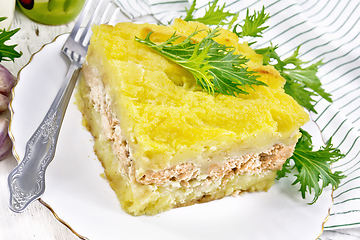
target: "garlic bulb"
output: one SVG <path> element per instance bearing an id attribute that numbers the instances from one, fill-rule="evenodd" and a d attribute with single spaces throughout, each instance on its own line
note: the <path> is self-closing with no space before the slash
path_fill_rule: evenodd
<path id="1" fill-rule="evenodd" d="M 11 90 L 13 87 L 15 83 L 15 77 L 4 67 L 0 64 L 0 93 L 7 95 L 11 92 Z"/>

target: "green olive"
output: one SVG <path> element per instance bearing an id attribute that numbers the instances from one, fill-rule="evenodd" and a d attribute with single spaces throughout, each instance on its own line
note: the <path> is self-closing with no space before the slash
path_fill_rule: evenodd
<path id="1" fill-rule="evenodd" d="M 39 1 L 33 0 L 17 0 L 18 6 L 25 15 L 31 19 L 37 22 L 50 25 L 56 25 L 65 24 L 75 19 L 81 10 L 84 4 L 85 0 L 37 0 Z"/>

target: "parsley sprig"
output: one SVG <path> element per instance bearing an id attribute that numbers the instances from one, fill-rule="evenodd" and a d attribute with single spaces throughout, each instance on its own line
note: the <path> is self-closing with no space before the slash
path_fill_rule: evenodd
<path id="1" fill-rule="evenodd" d="M 242 38 L 247 36 L 254 37 L 261 37 L 262 32 L 269 27 L 263 25 L 270 16 L 269 14 L 265 13 L 265 7 L 263 7 L 261 11 L 254 11 L 254 14 L 249 14 L 249 9 L 247 9 L 247 13 L 245 18 L 242 24 L 238 23 L 233 27 L 234 23 L 238 20 L 239 13 L 232 13 L 225 10 L 226 6 L 225 2 L 222 6 L 218 6 L 218 0 L 210 1 L 203 17 L 197 18 L 194 17 L 194 13 L 199 10 L 196 7 L 196 0 L 194 0 L 190 8 L 189 9 L 185 8 L 187 14 L 184 19 L 186 21 L 195 21 L 200 22 L 206 25 L 213 25 L 221 26 L 228 25 L 228 30 L 232 30 L 238 37 Z M 237 30 L 240 28 L 242 30 Z"/>
<path id="2" fill-rule="evenodd" d="M 247 9 L 247 13 L 243 24 L 236 24 L 234 27 L 233 32 L 237 34 L 238 37 L 242 38 L 246 36 L 255 37 L 262 37 L 262 31 L 263 31 L 269 27 L 267 26 L 263 26 L 264 23 L 269 19 L 270 15 L 266 13 L 265 12 L 265 7 L 263 7 L 261 11 L 254 11 L 254 14 L 250 15 L 249 13 L 249 9 Z M 240 27 L 242 31 L 237 31 L 238 27 Z"/>
<path id="3" fill-rule="evenodd" d="M 209 34 L 199 42 L 195 42 L 191 39 L 202 30 L 196 30 L 180 43 L 176 44 L 174 43 L 181 37 L 174 34 L 162 44 L 156 44 L 150 40 L 152 32 L 149 33 L 145 39 L 135 38 L 135 40 L 148 46 L 191 72 L 195 78 L 199 86 L 210 94 L 218 93 L 235 96 L 238 94 L 247 94 L 246 86 L 259 85 L 267 86 L 266 84 L 257 80 L 257 76 L 252 74 L 255 73 L 248 70 L 244 64 L 249 60 L 241 55 L 234 54 L 235 49 L 218 43 L 213 38 L 219 35 L 219 27 L 207 33 Z"/>
<path id="4" fill-rule="evenodd" d="M 226 25 L 230 24 L 230 26 L 232 22 L 236 21 L 238 14 L 232 13 L 228 12 L 230 11 L 225 11 L 225 3 L 221 6 L 217 6 L 218 0 L 212 1 L 214 2 L 209 2 L 208 7 L 203 17 L 199 18 L 194 18 L 194 13 L 198 10 L 196 7 L 196 0 L 194 0 L 190 8 L 186 10 L 187 14 L 184 19 L 186 21 L 195 21 L 200 22 L 206 25 Z"/>
<path id="5" fill-rule="evenodd" d="M 15 58 L 19 58 L 22 54 L 21 52 L 17 52 L 14 48 L 18 45 L 6 45 L 5 42 L 9 40 L 11 40 L 9 39 L 21 29 L 19 28 L 9 31 L 4 30 L 6 29 L 0 29 L 0 62 L 3 61 L 14 61 Z M 5 17 L 0 17 L 0 22 L 5 20 L 7 18 Z"/>
<path id="6" fill-rule="evenodd" d="M 301 129 L 302 136 L 299 140 L 295 148 L 295 151 L 292 157 L 288 159 L 283 166 L 282 170 L 278 171 L 277 179 L 279 179 L 286 176 L 286 174 L 292 172 L 289 170 L 295 167 L 299 174 L 295 174 L 296 178 L 292 185 L 300 183 L 300 191 L 303 198 L 305 198 L 306 192 L 312 193 L 314 189 L 314 197 L 311 204 L 315 203 L 325 187 L 332 185 L 336 189 L 340 183 L 341 179 L 345 178 L 341 171 L 331 172 L 331 164 L 344 157 L 341 153 L 339 149 L 333 147 L 330 139 L 325 146 L 316 151 L 313 150 L 313 144 L 309 133 Z M 294 160 L 294 166 L 291 166 L 290 161 Z"/>
<path id="7" fill-rule="evenodd" d="M 270 47 L 254 50 L 258 53 L 263 55 L 263 61 L 265 65 L 270 64 L 271 61 L 275 61 L 277 63 L 272 64 L 280 73 L 286 80 L 286 83 L 284 87 L 286 93 L 293 97 L 299 104 L 307 109 L 312 112 L 317 113 L 314 107 L 315 101 L 313 97 L 316 96 L 320 96 L 327 100 L 327 101 L 332 102 L 331 95 L 325 91 L 322 87 L 320 80 L 316 75 L 318 70 L 318 67 L 322 65 L 322 61 L 321 60 L 307 67 L 303 66 L 309 62 L 304 62 L 298 58 L 300 46 L 297 48 L 291 56 L 283 60 L 279 56 L 275 51 L 278 46 L 268 46 Z"/>

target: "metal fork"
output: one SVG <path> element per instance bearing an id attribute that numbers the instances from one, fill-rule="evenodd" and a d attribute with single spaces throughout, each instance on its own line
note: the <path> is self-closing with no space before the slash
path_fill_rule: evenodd
<path id="1" fill-rule="evenodd" d="M 61 125 L 65 114 L 66 109 L 86 55 L 89 43 L 91 32 L 91 24 L 96 24 L 103 23 L 108 20 L 106 17 L 111 11 L 111 2 L 103 0 L 99 2 L 88 21 L 86 26 L 82 32 L 81 24 L 84 20 L 91 12 L 92 0 L 88 0 L 84 6 L 73 29 L 61 50 L 70 60 L 71 64 L 65 76 L 64 82 L 57 94 L 45 117 L 26 145 L 26 149 L 24 157 L 21 162 L 9 175 L 8 182 L 10 193 L 10 200 L 9 205 L 10 209 L 16 212 L 23 212 L 29 204 L 35 200 L 40 198 L 45 189 L 45 172 L 48 166 L 53 159 Z"/>

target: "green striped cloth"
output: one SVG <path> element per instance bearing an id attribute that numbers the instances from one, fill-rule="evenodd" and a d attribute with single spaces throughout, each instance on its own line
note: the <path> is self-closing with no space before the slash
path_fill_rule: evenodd
<path id="1" fill-rule="evenodd" d="M 312 114 L 312 117 L 320 127 L 325 141 L 332 137 L 334 146 L 339 147 L 346 157 L 334 165 L 332 169 L 343 171 L 347 176 L 333 193 L 334 201 L 329 220 L 325 223 L 325 237 L 327 232 L 342 234 L 339 229 L 360 227 L 360 106 L 360 2 L 348 0 L 244 0 L 228 0 L 225 7 L 231 12 L 240 12 L 239 19 L 243 19 L 248 7 L 251 13 L 255 10 L 261 10 L 263 5 L 271 16 L 267 23 L 270 27 L 264 31 L 263 38 L 257 40 L 255 48 L 267 47 L 270 41 L 274 44 L 279 45 L 278 52 L 281 57 L 289 57 L 300 44 L 300 56 L 303 60 L 312 63 L 322 60 L 324 64 L 319 69 L 318 76 L 321 80 L 326 91 L 332 94 L 333 104 L 321 98 L 317 98 L 316 110 L 319 114 Z M 149 14 L 153 14 L 159 21 L 165 24 L 170 22 L 176 17 L 185 16 L 185 9 L 190 7 L 191 0 L 174 0 L 170 1 L 160 0 L 117 0 L 120 7 L 127 16 L 131 18 Z M 201 17 L 208 5 L 208 1 L 198 0 L 196 5 L 201 9 L 195 14 Z M 219 1 L 221 5 L 225 2 Z"/>

